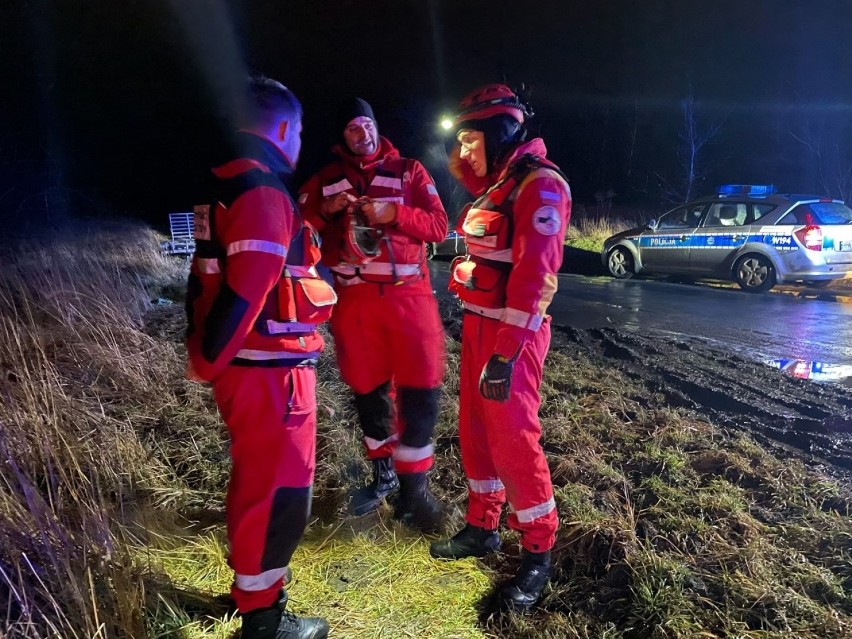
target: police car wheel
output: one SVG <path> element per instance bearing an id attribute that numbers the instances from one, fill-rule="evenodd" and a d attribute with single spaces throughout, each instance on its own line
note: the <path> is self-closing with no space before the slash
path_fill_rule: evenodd
<path id="1" fill-rule="evenodd" d="M 738 285 L 745 291 L 757 293 L 765 292 L 771 289 L 776 283 L 775 269 L 769 259 L 759 254 L 750 254 L 742 257 L 737 261 L 734 270 L 734 278 Z"/>
<path id="2" fill-rule="evenodd" d="M 436 253 L 436 245 L 433 243 L 426 243 L 425 247 L 426 253 L 426 259 L 431 260 L 435 257 Z"/>
<path id="3" fill-rule="evenodd" d="M 633 257 L 629 250 L 623 247 L 615 247 L 608 255 L 607 264 L 608 270 L 611 275 L 618 279 L 628 279 L 633 277 L 635 273 Z"/>

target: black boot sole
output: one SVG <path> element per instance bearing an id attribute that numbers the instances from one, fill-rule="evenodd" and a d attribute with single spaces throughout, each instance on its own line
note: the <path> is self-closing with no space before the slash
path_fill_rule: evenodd
<path id="1" fill-rule="evenodd" d="M 495 547 L 490 547 L 467 551 L 464 554 L 456 553 L 436 554 L 430 545 L 430 555 L 433 559 L 448 561 L 454 561 L 467 558 L 475 558 L 480 559 L 500 551 L 500 546 L 499 544 Z"/>

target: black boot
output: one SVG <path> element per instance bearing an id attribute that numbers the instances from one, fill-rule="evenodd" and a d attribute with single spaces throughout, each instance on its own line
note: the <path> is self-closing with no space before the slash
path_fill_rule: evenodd
<path id="1" fill-rule="evenodd" d="M 378 508 L 382 500 L 399 487 L 399 481 L 395 472 L 392 459 L 390 457 L 372 460 L 373 472 L 373 477 L 370 483 L 360 488 L 353 493 L 349 508 L 351 514 L 358 516 L 364 515 Z"/>
<path id="2" fill-rule="evenodd" d="M 518 571 L 512 581 L 501 591 L 501 598 L 506 605 L 517 612 L 525 612 L 538 602 L 544 588 L 549 580 L 551 568 L 551 554 L 550 550 L 539 553 L 534 553 L 523 549 L 522 558 Z"/>
<path id="3" fill-rule="evenodd" d="M 443 517 L 443 508 L 429 490 L 426 473 L 400 474 L 400 498 L 394 513 L 394 518 L 409 526 L 417 529 L 425 533 L 435 532 L 440 529 Z"/>
<path id="4" fill-rule="evenodd" d="M 450 539 L 435 541 L 430 544 L 430 555 L 437 559 L 459 559 L 469 557 L 475 557 L 480 558 L 492 553 L 499 551 L 501 543 L 500 538 L 496 530 L 490 530 L 472 525 L 468 523 L 463 529 Z"/>
<path id="5" fill-rule="evenodd" d="M 329 627 L 325 619 L 309 617 L 298 617 L 285 609 L 287 599 L 286 591 L 281 590 L 281 599 L 276 606 L 254 610 L 243 614 L 241 639 L 327 639 Z"/>

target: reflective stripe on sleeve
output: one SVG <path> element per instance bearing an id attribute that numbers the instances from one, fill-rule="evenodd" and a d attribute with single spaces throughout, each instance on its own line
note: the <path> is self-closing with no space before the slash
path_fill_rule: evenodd
<path id="1" fill-rule="evenodd" d="M 261 252 L 285 257 L 287 252 L 286 246 L 278 243 L 264 240 L 242 240 L 228 244 L 227 249 L 227 255 L 231 256 L 238 253 L 248 251 Z"/>
<path id="2" fill-rule="evenodd" d="M 479 493 L 491 493 L 505 490 L 505 487 L 499 479 L 486 479 L 484 480 L 468 479 L 468 483 L 472 492 Z"/>
<path id="3" fill-rule="evenodd" d="M 535 331 L 539 329 L 543 322 L 543 317 L 524 312 L 519 310 L 507 307 L 504 310 L 501 320 L 504 323 Z"/>
<path id="4" fill-rule="evenodd" d="M 203 274 L 211 275 L 212 274 L 217 274 L 221 272 L 218 258 L 197 258 L 197 266 L 199 271 Z"/>
<path id="5" fill-rule="evenodd" d="M 329 197 L 348 190 L 352 189 L 353 187 L 347 178 L 327 186 L 323 186 L 322 191 L 322 195 L 325 197 Z"/>
<path id="6" fill-rule="evenodd" d="M 394 452 L 393 456 L 395 460 L 406 462 L 415 462 L 430 458 L 433 454 L 434 448 L 432 444 L 422 447 L 412 447 L 404 445 L 400 445 Z"/>
<path id="7" fill-rule="evenodd" d="M 235 586 L 241 590 L 252 592 L 267 589 L 275 585 L 278 580 L 283 579 L 286 572 L 286 568 L 275 568 L 256 575 L 251 575 L 235 574 L 234 579 Z"/>
<path id="8" fill-rule="evenodd" d="M 555 500 L 551 497 L 548 501 L 526 509 L 518 510 L 512 508 L 520 523 L 529 523 L 548 514 L 555 509 Z"/>

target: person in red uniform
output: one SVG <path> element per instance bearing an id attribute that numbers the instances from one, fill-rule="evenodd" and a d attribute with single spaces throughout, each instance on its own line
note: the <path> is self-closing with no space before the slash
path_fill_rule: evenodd
<path id="1" fill-rule="evenodd" d="M 452 559 L 490 554 L 501 546 L 497 530 L 504 501 L 509 500 L 508 525 L 520 533 L 522 557 L 518 572 L 501 594 L 504 603 L 521 612 L 536 604 L 550 576 L 551 557 L 558 521 L 549 469 L 540 443 L 541 429 L 538 414 L 543 364 L 550 342 L 550 319 L 546 311 L 557 289 L 557 271 L 561 264 L 565 232 L 570 219 L 571 197 L 567 180 L 547 157 L 544 142 L 539 138 L 527 141 L 524 123 L 530 113 L 525 103 L 506 85 L 488 85 L 466 96 L 454 121 L 457 145 L 451 155 L 451 171 L 477 198 L 459 218 L 458 229 L 464 236 L 469 256 L 454 261 L 449 286 L 464 303 L 461 366 L 459 435 L 469 497 L 465 527 L 452 538 L 433 542 L 429 551 L 435 558 Z"/>
<path id="2" fill-rule="evenodd" d="M 302 221 L 284 183 L 294 169 L 301 147 L 302 107 L 292 92 L 272 79 L 256 76 L 248 80 L 246 100 L 231 159 L 213 169 L 217 187 L 210 204 L 195 207 L 194 231 L 196 243 L 188 284 L 187 378 L 212 383 L 214 398 L 230 434 L 232 467 L 226 502 L 229 563 L 235 573 L 231 593 L 242 616 L 242 639 L 325 639 L 329 625 L 321 618 L 299 618 L 285 609 L 289 563 L 308 522 L 315 465 L 316 427 L 315 364 L 324 345 L 316 326 L 329 316 L 335 297 L 333 289 L 318 276 L 316 265 L 319 259 L 318 238 Z"/>
<path id="3" fill-rule="evenodd" d="M 343 139 L 331 150 L 337 158 L 308 180 L 300 190 L 299 203 L 303 216 L 322 234 L 323 263 L 331 268 L 339 298 L 331 323 L 341 377 L 353 390 L 367 456 L 372 463 L 373 481 L 354 493 L 349 509 L 358 516 L 376 509 L 383 499 L 398 488 L 400 493 L 394 517 L 427 533 L 439 527 L 442 509 L 429 490 L 426 474 L 433 464 L 433 434 L 439 411 L 440 388 L 445 366 L 445 338 L 426 263 L 425 243 L 443 240 L 447 232 L 448 219 L 432 179 L 420 162 L 402 157 L 387 138 L 380 136 L 371 105 L 358 97 L 340 105 L 336 120 Z M 367 256 L 352 242 L 353 226 L 374 228 L 375 251 Z"/>

